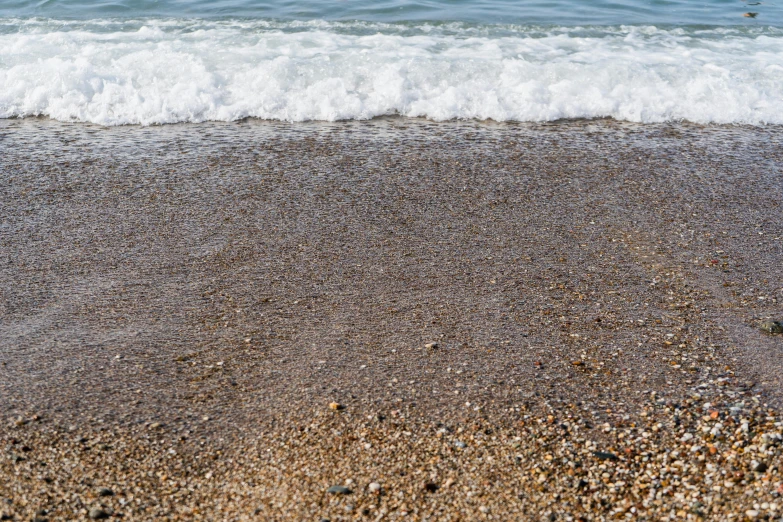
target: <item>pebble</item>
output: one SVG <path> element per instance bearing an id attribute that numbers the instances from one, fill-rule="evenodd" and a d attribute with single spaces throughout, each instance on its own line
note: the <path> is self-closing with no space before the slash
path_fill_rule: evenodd
<path id="1" fill-rule="evenodd" d="M 373 482 L 369 484 L 368 488 L 371 493 L 376 493 L 380 491 L 381 490 L 381 486 L 378 482 Z"/>
<path id="2" fill-rule="evenodd" d="M 467 447 L 467 444 L 461 441 L 458 441 L 453 444 L 458 448 L 459 448 L 463 449 Z"/>
<path id="3" fill-rule="evenodd" d="M 436 342 L 432 342 L 425 344 L 425 348 L 428 349 L 437 349 L 439 346 L 440 345 Z"/>
<path id="4" fill-rule="evenodd" d="M 779 321 L 769 320 L 768 321 L 764 321 L 760 323 L 759 328 L 764 331 L 771 334 L 783 334 L 783 323 Z"/>
<path id="5" fill-rule="evenodd" d="M 98 507 L 90 508 L 89 515 L 89 519 L 104 519 L 109 518 L 110 514 L 104 509 Z"/>
<path id="6" fill-rule="evenodd" d="M 618 461 L 619 457 L 613 453 L 607 452 L 598 451 L 594 451 L 593 454 L 595 457 L 601 460 L 605 460 Z"/>
<path id="7" fill-rule="evenodd" d="M 113 496 L 114 492 L 110 489 L 105 487 L 102 487 L 97 490 L 98 496 L 104 497 L 107 496 Z"/>
<path id="8" fill-rule="evenodd" d="M 327 489 L 327 492 L 333 494 L 346 495 L 352 493 L 351 489 L 345 486 L 340 485 L 336 485 Z"/>
<path id="9" fill-rule="evenodd" d="M 332 402 L 329 404 L 329 408 L 336 411 L 338 410 L 342 410 L 344 407 L 340 404 L 336 402 Z"/>

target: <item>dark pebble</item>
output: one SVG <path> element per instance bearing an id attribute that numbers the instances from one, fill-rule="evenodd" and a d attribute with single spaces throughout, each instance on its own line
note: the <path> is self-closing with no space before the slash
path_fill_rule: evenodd
<path id="1" fill-rule="evenodd" d="M 439 489 L 439 487 L 436 483 L 429 482 L 424 485 L 424 489 L 428 492 L 434 493 L 435 492 Z"/>
<path id="2" fill-rule="evenodd" d="M 351 493 L 351 489 L 345 486 L 337 485 L 328 488 L 327 492 L 333 494 L 339 494 L 346 495 Z"/>
<path id="3" fill-rule="evenodd" d="M 595 457 L 601 460 L 605 460 L 618 461 L 619 459 L 620 458 L 616 455 L 612 453 L 599 451 L 596 451 L 592 453 Z"/>

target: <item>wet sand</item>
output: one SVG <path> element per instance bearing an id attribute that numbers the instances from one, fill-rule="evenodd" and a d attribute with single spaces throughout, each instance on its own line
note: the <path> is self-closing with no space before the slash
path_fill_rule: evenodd
<path id="1" fill-rule="evenodd" d="M 0 512 L 17 519 L 69 520 L 103 515 L 128 519 L 283 520 L 662 519 L 783 517 L 781 463 L 783 336 L 760 332 L 757 321 L 783 317 L 781 174 L 783 128 L 707 127 L 686 124 L 636 125 L 605 121 L 534 124 L 440 123 L 393 118 L 364 122 L 289 124 L 255 122 L 110 129 L 30 119 L 0 121 L 0 396 L 3 452 L 0 462 Z M 345 485 L 351 493 L 327 493 L 334 485 Z"/>

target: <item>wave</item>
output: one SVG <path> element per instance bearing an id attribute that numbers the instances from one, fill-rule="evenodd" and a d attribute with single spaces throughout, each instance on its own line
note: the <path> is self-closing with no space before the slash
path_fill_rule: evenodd
<path id="1" fill-rule="evenodd" d="M 774 28 L 699 28 L 636 26 L 604 27 L 549 27 L 453 24 L 392 24 L 361 22 L 286 22 L 238 20 L 95 20 L 83 22 L 28 19 L 0 19 L 0 118 L 35 116 L 110 125 L 240 120 L 249 117 L 288 121 L 366 119 L 390 114 L 444 120 L 548 121 L 566 118 L 611 118 L 636 122 L 686 120 L 699 123 L 783 124 L 783 30 Z"/>

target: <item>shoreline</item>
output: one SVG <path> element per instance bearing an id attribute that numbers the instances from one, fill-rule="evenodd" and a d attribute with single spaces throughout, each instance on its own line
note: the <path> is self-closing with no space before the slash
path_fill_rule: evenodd
<path id="1" fill-rule="evenodd" d="M 779 131 L 783 126 L 779 123 L 760 123 L 756 124 L 739 122 L 727 123 L 712 122 L 704 123 L 685 119 L 649 122 L 643 122 L 619 119 L 612 116 L 580 117 L 566 117 L 553 120 L 505 120 L 466 118 L 452 118 L 444 120 L 420 116 L 413 117 L 398 113 L 373 116 L 369 118 L 351 118 L 332 120 L 319 120 L 315 119 L 299 121 L 263 118 L 252 116 L 246 116 L 233 120 L 223 120 L 185 121 L 147 124 L 131 123 L 107 125 L 81 120 L 61 120 L 45 115 L 35 115 L 15 116 L 0 118 L 0 125 L 6 127 L 10 125 L 42 123 L 54 126 L 68 126 L 107 130 L 114 129 L 160 129 L 184 127 L 192 128 L 198 127 L 242 125 L 295 127 L 300 126 L 309 127 L 318 126 L 326 128 L 355 125 L 364 126 L 378 124 L 388 124 L 393 122 L 416 125 L 445 125 L 488 127 L 504 126 L 536 129 L 540 127 L 552 126 L 565 127 L 573 131 L 575 127 L 597 125 L 599 129 L 615 126 L 621 126 L 647 128 L 664 128 L 669 127 L 685 129 L 691 128 L 713 130 L 724 129 L 753 131 L 753 129 Z"/>
<path id="2" fill-rule="evenodd" d="M 51 520 L 85 516 L 98 504 L 128 518 L 198 518 L 265 519 L 414 517 L 504 519 L 509 516 L 609 519 L 619 507 L 633 518 L 658 518 L 672 511 L 711 519 L 782 514 L 780 474 L 781 338 L 757 330 L 758 319 L 780 318 L 781 212 L 778 170 L 783 133 L 778 128 L 629 124 L 612 120 L 537 124 L 492 124 L 389 119 L 360 122 L 289 124 L 266 122 L 99 128 L 41 120 L 0 121 L 3 228 L 0 311 L 0 402 L 7 404 L 0 433 L 10 457 L 0 464 L 0 497 L 12 498 L 0 511 L 28 518 L 41 508 Z M 341 497 L 324 491 L 349 479 L 353 493 Z M 110 487 L 115 495 L 97 498 L 97 487 Z M 227 483 L 236 491 L 230 498 L 216 489 Z M 367 490 L 371 481 L 382 485 L 382 495 Z"/>

